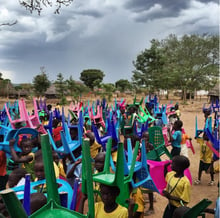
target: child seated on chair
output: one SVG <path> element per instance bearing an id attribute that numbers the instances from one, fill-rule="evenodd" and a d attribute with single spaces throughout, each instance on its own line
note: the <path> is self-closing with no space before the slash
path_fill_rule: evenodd
<path id="1" fill-rule="evenodd" d="M 129 218 L 133 217 L 133 210 L 134 204 L 130 203 L 128 209 L 120 205 L 116 202 L 116 199 L 120 192 L 120 189 L 116 186 L 110 186 L 102 184 L 100 184 L 100 188 L 101 200 L 103 201 L 97 202 L 95 204 L 95 218 L 114 217 L 126 218 L 130 217 Z M 83 213 L 84 209 L 84 205 L 86 198 L 87 200 L 87 195 L 83 194 L 81 199 L 79 211 L 81 213 Z"/>
<path id="2" fill-rule="evenodd" d="M 25 168 L 27 172 L 31 175 L 31 180 L 33 181 L 35 178 L 34 169 L 35 159 L 35 155 L 32 151 L 32 143 L 31 139 L 27 138 L 22 138 L 22 139 L 19 146 L 22 151 L 19 155 L 16 152 L 14 148 L 15 141 L 16 141 L 15 139 L 11 139 L 9 142 L 10 149 L 13 161 L 16 163 L 20 163 L 22 168 Z"/>
<path id="3" fill-rule="evenodd" d="M 163 195 L 170 201 L 164 211 L 163 218 L 171 218 L 175 209 L 181 206 L 185 206 L 189 203 L 190 199 L 191 189 L 190 181 L 188 179 L 184 174 L 184 170 L 188 168 L 190 165 L 189 159 L 187 157 L 179 155 L 177 155 L 173 157 L 171 165 L 172 171 L 168 172 L 167 166 L 170 165 L 170 162 L 165 165 L 164 168 L 164 173 L 165 179 L 167 183 L 166 187 L 163 191 Z"/>

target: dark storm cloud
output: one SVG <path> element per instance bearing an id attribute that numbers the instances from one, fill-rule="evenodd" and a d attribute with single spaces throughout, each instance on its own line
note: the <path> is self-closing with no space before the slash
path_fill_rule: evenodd
<path id="1" fill-rule="evenodd" d="M 131 11 L 136 15 L 134 19 L 138 22 L 145 22 L 149 20 L 160 19 L 158 18 L 174 17 L 178 17 L 181 11 L 189 8 L 190 6 L 190 0 L 184 0 L 182 1 L 174 0 L 129 0 L 124 6 L 126 9 Z M 208 0 L 210 1 L 204 0 L 198 0 L 198 2 L 207 3 L 212 2 L 216 2 L 219 0 Z"/>

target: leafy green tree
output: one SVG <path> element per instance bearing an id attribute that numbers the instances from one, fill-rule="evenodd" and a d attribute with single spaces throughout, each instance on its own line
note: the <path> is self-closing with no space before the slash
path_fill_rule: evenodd
<path id="1" fill-rule="evenodd" d="M 67 86 L 68 94 L 69 95 L 72 97 L 72 100 L 78 100 L 81 96 L 84 91 L 85 93 L 88 88 L 86 87 L 85 86 L 84 84 L 80 84 L 78 83 L 74 80 L 73 79 L 71 75 L 69 79 L 70 80 L 65 81 L 67 82 Z"/>
<path id="2" fill-rule="evenodd" d="M 101 86 L 104 91 L 103 94 L 102 98 L 103 96 L 103 99 L 106 95 L 107 97 L 109 102 L 110 101 L 111 101 L 112 96 L 114 91 L 115 91 L 115 85 L 111 83 L 105 83 L 107 84 L 102 84 Z"/>
<path id="3" fill-rule="evenodd" d="M 83 81 L 86 86 L 93 90 L 94 90 L 95 87 L 99 87 L 101 83 L 102 82 L 105 75 L 101 70 L 95 69 L 87 69 L 82 71 L 80 76 L 80 80 Z"/>
<path id="4" fill-rule="evenodd" d="M 182 90 L 184 101 L 186 98 L 186 92 L 192 93 L 196 90 L 207 89 L 212 88 L 215 84 L 218 77 L 219 61 L 219 36 L 202 35 L 204 36 L 196 35 L 185 35 L 179 39 L 174 35 L 170 35 L 165 39 L 160 41 L 156 40 L 152 40 L 150 49 L 145 49 L 142 53 L 138 55 L 136 61 L 133 62 L 136 69 L 134 70 L 132 79 L 134 84 L 137 86 L 144 86 L 149 89 L 150 92 L 155 92 L 155 90 L 163 89 L 167 90 L 178 89 Z"/>
<path id="5" fill-rule="evenodd" d="M 161 86 L 161 79 L 166 75 L 164 71 L 164 63 L 165 65 L 164 59 L 160 45 L 159 41 L 157 40 L 152 40 L 150 49 L 146 49 L 138 55 L 136 61 L 133 62 L 134 65 L 136 69 L 133 72 L 132 80 L 134 85 L 144 87 L 148 89 L 150 93 L 154 93 L 154 92 L 159 90 Z"/>
<path id="6" fill-rule="evenodd" d="M 124 91 L 128 90 L 132 88 L 132 84 L 126 79 L 121 79 L 117 81 L 116 80 L 115 85 L 116 89 L 120 90 L 122 92 L 126 92 Z"/>
<path id="7" fill-rule="evenodd" d="M 63 76 L 62 73 L 59 73 L 57 76 L 57 80 L 54 82 L 56 90 L 56 94 L 57 93 L 60 100 L 60 104 L 63 105 L 65 105 L 67 102 L 66 98 L 67 90 L 67 82 L 65 81 Z"/>
<path id="8" fill-rule="evenodd" d="M 51 83 L 50 82 L 47 75 L 44 67 L 39 68 L 41 69 L 41 73 L 34 77 L 33 80 L 33 85 L 34 91 L 37 97 L 42 96 L 43 96 L 46 91 L 50 86 Z"/>

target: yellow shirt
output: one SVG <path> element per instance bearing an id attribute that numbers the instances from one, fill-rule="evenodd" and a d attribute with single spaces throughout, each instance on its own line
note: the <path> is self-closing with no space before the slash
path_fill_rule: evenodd
<path id="1" fill-rule="evenodd" d="M 191 190 L 191 186 L 189 181 L 187 177 L 185 176 L 184 176 L 180 178 L 173 176 L 177 173 L 173 171 L 171 171 L 166 174 L 166 178 L 165 178 L 167 182 L 166 191 L 171 192 L 171 195 L 179 198 L 185 202 L 185 206 L 189 203 L 190 199 Z M 181 203 L 177 201 L 171 200 L 170 199 L 170 204 L 174 205 L 172 206 L 180 207 L 181 205 Z"/>
<path id="2" fill-rule="evenodd" d="M 144 200 L 143 195 L 139 187 L 138 188 L 134 190 L 135 191 L 131 193 L 131 197 L 138 206 L 137 210 L 135 211 L 143 213 L 144 211 Z"/>
<path id="3" fill-rule="evenodd" d="M 118 206 L 114 211 L 110 213 L 106 213 L 104 209 L 104 205 L 103 202 L 98 202 L 96 203 L 95 204 L 95 218 L 107 218 L 105 217 L 112 218 L 128 218 L 128 212 L 127 208 L 123 207 L 120 205 L 118 205 Z"/>
<path id="4" fill-rule="evenodd" d="M 205 139 L 199 138 L 197 138 L 197 142 L 200 146 L 200 160 L 204 162 L 205 163 L 211 163 L 212 161 L 213 153 L 211 149 L 207 146 L 204 140 Z"/>
<path id="5" fill-rule="evenodd" d="M 92 158 L 94 159 L 98 153 L 99 152 L 99 148 L 102 146 L 95 141 L 90 147 L 90 151 L 91 157 Z"/>

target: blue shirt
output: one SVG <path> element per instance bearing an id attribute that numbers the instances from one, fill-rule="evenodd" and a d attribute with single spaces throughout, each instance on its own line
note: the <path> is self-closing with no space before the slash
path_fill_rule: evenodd
<path id="1" fill-rule="evenodd" d="M 175 131 L 172 135 L 173 141 L 171 143 L 173 147 L 176 147 L 181 148 L 182 133 L 180 130 Z"/>

